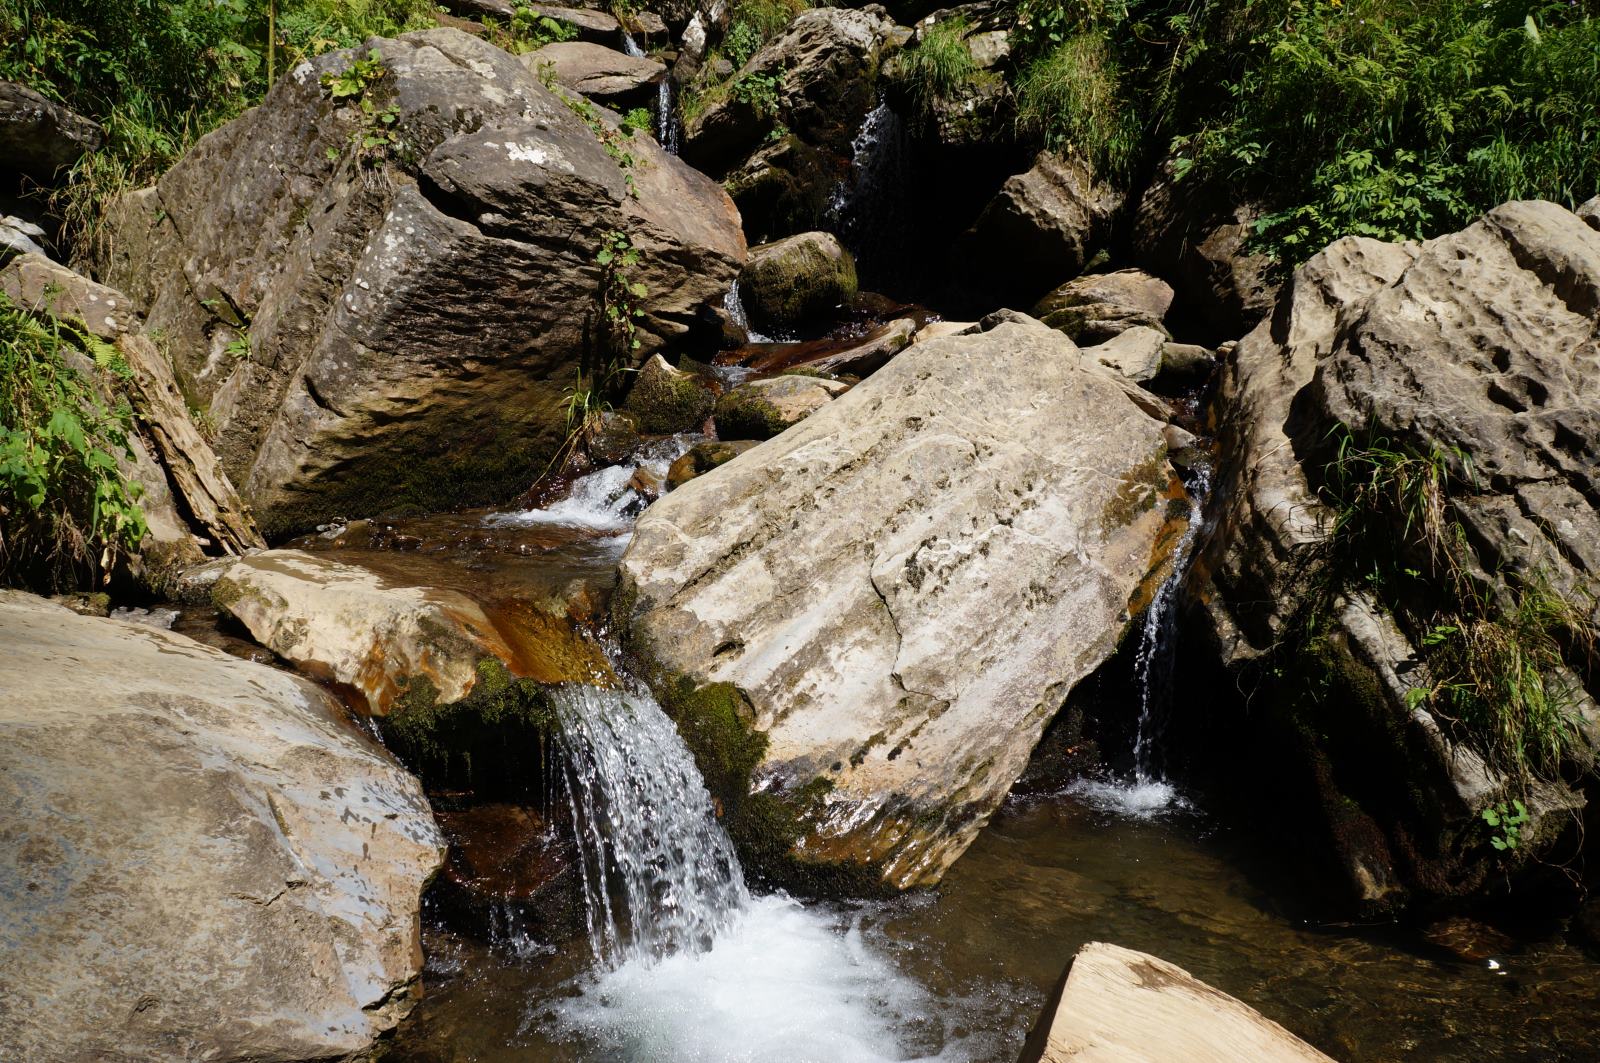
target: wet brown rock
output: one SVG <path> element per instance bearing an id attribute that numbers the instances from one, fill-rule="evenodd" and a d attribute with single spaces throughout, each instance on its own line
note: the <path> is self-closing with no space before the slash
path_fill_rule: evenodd
<path id="1" fill-rule="evenodd" d="M 777 435 L 815 413 L 849 389 L 849 385 L 842 382 L 802 375 L 786 375 L 773 378 L 750 381 L 740 385 L 717 400 L 714 417 L 719 437 L 732 440 L 765 440 Z"/>
<path id="2" fill-rule="evenodd" d="M 667 490 L 676 489 L 689 481 L 722 465 L 759 444 L 758 440 L 736 440 L 732 441 L 714 441 L 697 444 L 673 462 L 667 473 Z"/>
<path id="3" fill-rule="evenodd" d="M 812 231 L 751 248 L 746 266 L 739 280 L 742 298 L 753 326 L 759 329 L 787 329 L 833 311 L 856 294 L 858 283 L 854 259 L 833 234 Z"/>
<path id="4" fill-rule="evenodd" d="M 691 373 L 672 367 L 661 356 L 655 355 L 641 368 L 624 403 L 624 409 L 635 417 L 641 431 L 654 434 L 665 434 L 700 430 L 711 413 L 717 399 L 705 381 Z"/>

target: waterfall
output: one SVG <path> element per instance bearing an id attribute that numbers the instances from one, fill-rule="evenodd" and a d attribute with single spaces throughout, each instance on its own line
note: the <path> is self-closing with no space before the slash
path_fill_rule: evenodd
<path id="1" fill-rule="evenodd" d="M 748 315 L 741 298 L 739 282 L 736 278 L 723 300 L 724 309 L 728 314 L 733 323 L 746 332 L 749 342 L 754 343 L 764 343 L 775 342 L 772 338 L 757 332 L 750 327 Z"/>
<path id="2" fill-rule="evenodd" d="M 871 265 L 893 259 L 897 249 L 903 245 L 904 219 L 899 208 L 908 186 L 908 145 L 903 121 L 886 103 L 880 102 L 865 117 L 852 142 L 851 173 L 836 185 L 825 212 L 825 224 L 843 241 L 857 259 Z"/>
<path id="3" fill-rule="evenodd" d="M 1204 508 L 1211 484 L 1212 470 L 1209 464 L 1198 464 L 1192 470 L 1192 480 L 1188 485 L 1190 506 L 1186 528 L 1174 550 L 1171 573 L 1158 588 L 1146 612 L 1135 662 L 1135 674 L 1140 696 L 1140 710 L 1134 746 L 1134 778 L 1136 785 L 1162 783 L 1162 775 L 1154 759 L 1156 739 L 1172 697 L 1172 670 L 1176 652 L 1178 606 L 1196 543 L 1204 521 Z"/>
<path id="4" fill-rule="evenodd" d="M 565 684 L 554 695 L 586 907 L 589 943 L 598 961 L 613 970 L 630 961 L 652 962 L 679 951 L 705 951 L 749 899 L 731 842 L 717 820 L 700 773 L 670 720 L 649 695 Z"/>
<path id="5" fill-rule="evenodd" d="M 1188 485 L 1189 509 L 1187 525 L 1172 554 L 1172 570 L 1156 591 L 1146 611 L 1135 656 L 1134 677 L 1138 688 L 1140 709 L 1134 743 L 1134 768 L 1131 782 L 1079 779 L 1070 789 L 1094 807 L 1145 819 L 1171 807 L 1188 807 L 1173 785 L 1164 778 L 1157 759 L 1157 743 L 1172 697 L 1172 670 L 1176 654 L 1179 610 L 1183 588 L 1204 523 L 1205 504 L 1211 488 L 1213 471 L 1208 463 L 1194 465 Z"/>
<path id="6" fill-rule="evenodd" d="M 680 126 L 676 110 L 673 81 L 669 73 L 658 82 L 656 110 L 656 132 L 658 141 L 669 154 L 675 155 L 679 154 L 680 134 Z"/>
<path id="7" fill-rule="evenodd" d="M 632 58 L 643 58 L 645 54 L 642 48 L 627 29 L 621 29 L 621 43 L 623 52 Z"/>

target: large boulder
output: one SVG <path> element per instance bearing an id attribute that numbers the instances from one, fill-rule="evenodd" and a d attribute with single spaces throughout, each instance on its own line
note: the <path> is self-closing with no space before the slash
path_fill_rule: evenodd
<path id="1" fill-rule="evenodd" d="M 1280 282 L 1277 263 L 1267 255 L 1252 251 L 1248 245 L 1259 210 L 1233 200 L 1228 190 L 1215 185 L 1178 180 L 1170 163 L 1164 165 L 1140 198 L 1133 219 L 1130 247 L 1135 263 L 1174 283 L 1177 294 L 1177 311 L 1187 321 L 1204 330 L 1206 340 L 1218 342 L 1237 338 L 1255 326 L 1272 310 Z"/>
<path id="2" fill-rule="evenodd" d="M 807 144 L 843 159 L 850 158 L 852 140 L 864 117 L 874 106 L 879 65 L 894 25 L 876 9 L 823 8 L 801 12 L 783 33 L 757 51 L 710 104 L 695 114 L 685 127 L 683 154 L 694 165 L 718 176 L 726 173 L 757 149 L 773 130 L 783 126 Z"/>
<path id="3" fill-rule="evenodd" d="M 1344 874 L 1350 898 L 1371 909 L 1393 909 L 1415 899 L 1468 895 L 1536 860 L 1558 837 L 1583 798 L 1560 782 L 1524 779 L 1477 736 L 1430 710 L 1430 666 L 1432 646 L 1449 645 L 1459 626 L 1434 628 L 1436 610 L 1474 612 L 1460 579 L 1477 587 L 1468 596 L 1496 608 L 1563 597 L 1593 620 L 1600 567 L 1600 407 L 1594 402 L 1593 379 L 1600 370 L 1600 234 L 1554 203 L 1504 204 L 1461 232 L 1417 245 L 1341 238 L 1295 272 L 1272 315 L 1240 343 L 1220 376 L 1219 532 L 1202 568 L 1212 575 L 1203 615 L 1223 661 L 1236 670 L 1310 681 L 1321 697 L 1259 696 L 1283 709 L 1276 724 L 1295 752 L 1287 768 L 1297 790 L 1322 809 L 1323 849 Z M 1379 448 L 1361 474 L 1382 477 L 1384 455 L 1406 455 L 1439 471 L 1436 519 L 1419 509 L 1390 512 L 1382 546 L 1403 556 L 1403 571 L 1358 586 L 1349 568 L 1372 569 L 1373 558 L 1339 561 L 1337 528 L 1357 526 L 1333 508 L 1335 468 L 1370 445 Z M 1593 731 L 1592 674 L 1577 660 L 1572 673 L 1544 676 L 1575 729 Z M 1530 809 L 1516 846 L 1499 850 L 1481 815 L 1516 798 Z M 1445 527 L 1444 555 L 1416 541 L 1425 518 Z M 1309 633 L 1305 609 L 1323 610 Z M 1253 727 L 1275 725 L 1267 713 Z"/>
<path id="4" fill-rule="evenodd" d="M 699 431 L 711 414 L 717 398 L 705 380 L 692 373 L 673 367 L 657 354 L 647 361 L 638 373 L 625 402 L 625 409 L 635 417 L 639 431 L 658 434 Z"/>
<path id="5" fill-rule="evenodd" d="M 1204 983 L 1180 967 L 1148 954 L 1102 942 L 1089 942 L 1079 950 L 1020 1056 L 1020 1063 L 1128 1063 L 1183 1060 L 1187 1063 L 1233 1063 L 1237 1060 L 1271 1061 L 1275 1063 L 1333 1063 L 1327 1056 L 1244 1003 Z"/>
<path id="6" fill-rule="evenodd" d="M 0 910 L 0 962 L 6 973 L 6 1021 L 0 1024 L 0 1056 L 17 1060 L 287 1060 L 363 1058 L 407 1014 L 417 997 L 422 963 L 419 924 L 421 890 L 443 861 L 444 847 L 420 788 L 383 750 L 350 726 L 335 699 L 305 680 L 230 656 L 168 631 L 82 616 L 32 596 L 0 591 L 0 803 L 0 880 L 7 884 Z"/>
<path id="7" fill-rule="evenodd" d="M 667 73 L 662 63 L 641 56 L 635 57 L 605 46 L 581 41 L 548 44 L 521 57 L 523 64 L 537 76 L 547 63 L 561 85 L 606 105 L 616 107 L 639 106 L 653 99 L 657 84 Z"/>
<path id="8" fill-rule="evenodd" d="M 857 292 L 858 282 L 854 258 L 831 232 L 807 232 L 752 248 L 745 269 L 739 279 L 741 297 L 752 325 L 759 329 L 789 329 L 835 310 Z"/>
<path id="9" fill-rule="evenodd" d="M 0 167 L 42 182 L 50 182 L 63 170 L 71 166 L 86 153 L 97 150 L 104 143 L 104 133 L 96 123 L 22 85 L 0 80 L 0 161 Z"/>
<path id="10" fill-rule="evenodd" d="M 956 243 L 950 265 L 961 276 L 1002 303 L 1016 308 L 1029 307 L 1062 278 L 1079 274 L 1109 238 L 1113 216 L 1121 204 L 1121 195 L 1097 177 L 1090 165 L 1076 153 L 1041 152 L 1031 169 L 1008 179 L 972 225 Z"/>
<path id="11" fill-rule="evenodd" d="M 644 513 L 623 561 L 615 606 L 621 630 L 698 759 L 737 841 L 758 872 L 814 886 L 835 876 L 861 888 L 904 888 L 936 882 L 994 812 L 1069 690 L 1110 655 L 1165 565 L 1170 502 L 1184 505 L 1166 455 L 1162 422 L 1144 412 L 1136 388 L 1084 358 L 1063 335 L 1019 314 L 983 333 L 941 338 L 917 345 L 783 435 L 667 495 Z"/>
<path id="12" fill-rule="evenodd" d="M 433 509 L 510 495 L 537 474 L 566 433 L 563 396 L 579 367 L 636 357 L 607 325 L 614 292 L 642 284 L 631 307 L 641 355 L 686 332 L 706 306 L 720 301 L 744 260 L 737 215 L 723 190 L 642 136 L 626 137 L 611 113 L 569 103 L 505 52 L 457 30 L 439 29 L 373 42 L 375 64 L 361 51 L 330 52 L 280 78 L 262 105 L 201 140 L 159 183 L 156 197 L 119 210 L 118 242 L 151 250 L 148 258 L 117 258 L 110 267 L 129 276 L 120 288 L 149 298 L 147 324 L 164 335 L 187 391 L 217 425 L 218 451 L 270 534 L 297 530 L 336 516 Z M 337 75 L 393 120 L 373 145 L 365 110 L 323 85 Z M 601 246 L 615 233 L 626 235 L 639 259 L 620 274 Z"/>

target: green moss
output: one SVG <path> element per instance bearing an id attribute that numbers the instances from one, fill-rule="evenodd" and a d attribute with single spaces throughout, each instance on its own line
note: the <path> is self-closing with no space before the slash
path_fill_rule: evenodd
<path id="1" fill-rule="evenodd" d="M 671 373 L 642 373 L 624 403 L 624 409 L 635 416 L 641 431 L 655 435 L 698 430 L 713 410 L 715 397 L 707 387 L 691 374 L 675 371 Z"/>
<path id="2" fill-rule="evenodd" d="M 1102 512 L 1102 530 L 1108 533 L 1131 524 L 1158 504 L 1168 485 L 1169 477 L 1165 464 L 1166 453 L 1164 445 L 1130 470 L 1122 479 L 1117 491 L 1106 503 Z"/>
<path id="3" fill-rule="evenodd" d="M 537 751 L 556 733 L 557 723 L 548 688 L 532 680 L 513 677 L 501 661 L 487 657 L 476 665 L 480 679 L 464 699 L 441 705 L 435 684 L 425 676 L 413 677 L 401 693 L 389 715 L 378 720 L 385 743 L 432 790 L 472 790 L 480 796 L 515 795 L 536 785 L 539 773 L 527 767 L 537 763 Z"/>

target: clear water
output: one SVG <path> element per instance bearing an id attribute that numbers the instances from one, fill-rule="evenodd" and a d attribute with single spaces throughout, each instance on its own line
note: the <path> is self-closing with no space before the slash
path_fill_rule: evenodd
<path id="1" fill-rule="evenodd" d="M 724 299 L 724 308 L 732 322 L 747 333 L 749 343 L 773 343 L 774 339 L 755 331 L 750 327 L 748 315 L 741 298 L 739 281 L 735 279 Z"/>
<path id="2" fill-rule="evenodd" d="M 564 497 L 546 506 L 521 510 L 492 513 L 482 519 L 488 527 L 526 526 L 543 524 L 568 526 L 609 534 L 625 541 L 630 534 L 636 517 L 647 501 L 629 484 L 640 471 L 663 483 L 670 464 L 690 447 L 689 436 L 676 436 L 647 444 L 630 462 L 605 467 L 577 478 Z"/>
<path id="3" fill-rule="evenodd" d="M 869 273 L 894 260 L 905 246 L 906 217 L 904 203 L 911 161 L 904 122 L 888 104 L 882 101 L 867 114 L 853 139 L 850 173 L 835 186 L 825 211 L 824 226 L 836 234 Z"/>
<path id="4" fill-rule="evenodd" d="M 674 97 L 674 86 L 671 76 L 662 78 L 658 85 L 655 120 L 657 139 L 667 153 L 677 156 L 680 150 L 681 130 Z"/>
<path id="5" fill-rule="evenodd" d="M 584 893 L 590 951 L 607 970 L 649 966 L 672 954 L 706 951 L 749 899 L 731 842 L 718 822 L 699 771 L 671 721 L 648 694 L 567 684 L 553 692 Z"/>

